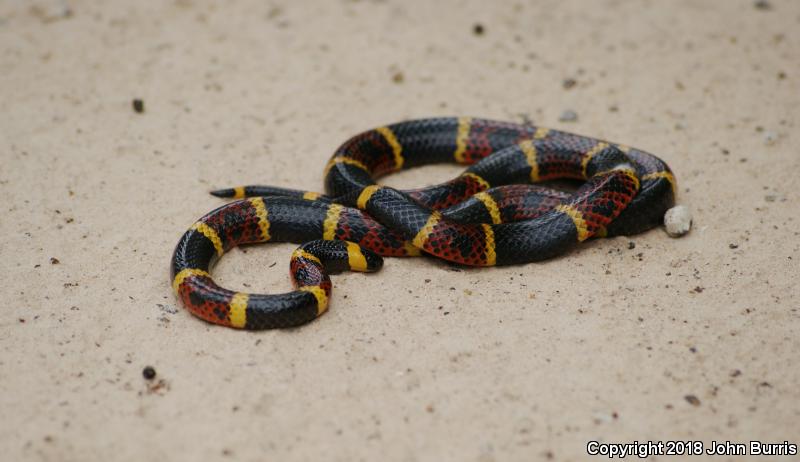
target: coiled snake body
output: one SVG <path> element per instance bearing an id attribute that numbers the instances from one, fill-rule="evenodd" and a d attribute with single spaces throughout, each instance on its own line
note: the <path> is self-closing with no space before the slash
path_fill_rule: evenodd
<path id="1" fill-rule="evenodd" d="M 310 321 L 326 311 L 331 292 L 329 273 L 342 270 L 375 271 L 382 266 L 381 256 L 415 256 L 424 253 L 458 264 L 480 266 L 518 264 L 550 258 L 591 237 L 636 234 L 660 224 L 665 211 L 674 204 L 676 182 L 668 166 L 657 157 L 634 148 L 564 132 L 512 123 L 462 117 L 412 120 L 374 129 L 352 137 L 337 150 L 325 168 L 326 195 L 266 186 L 247 186 L 215 191 L 214 196 L 238 198 L 200 218 L 182 237 L 173 254 L 171 273 L 174 290 L 192 313 L 210 322 L 238 328 L 255 329 L 296 326 Z M 270 241 L 305 243 L 292 254 L 290 270 L 296 290 L 282 295 L 246 294 L 216 286 L 208 271 L 215 260 L 235 245 Z M 401 169 L 441 162 L 454 162 L 470 166 L 452 181 L 427 188 L 405 191 L 378 185 L 375 178 Z M 554 179 L 575 179 L 585 181 L 575 192 L 567 193 L 532 184 Z"/>

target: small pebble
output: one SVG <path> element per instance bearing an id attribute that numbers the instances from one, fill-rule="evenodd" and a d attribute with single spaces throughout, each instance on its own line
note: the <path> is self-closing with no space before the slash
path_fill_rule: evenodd
<path id="1" fill-rule="evenodd" d="M 763 136 L 763 140 L 765 145 L 770 146 L 772 145 L 777 141 L 778 137 L 777 133 L 770 131 L 766 131 Z"/>
<path id="2" fill-rule="evenodd" d="M 50 259 L 50 263 L 55 265 L 60 263 L 60 260 L 58 258 L 52 257 Z"/>
<path id="3" fill-rule="evenodd" d="M 572 110 L 567 110 L 563 111 L 559 118 L 559 121 L 564 122 L 573 122 L 577 120 L 578 116 L 576 112 Z"/>
<path id="4" fill-rule="evenodd" d="M 405 78 L 403 73 L 399 71 L 395 73 L 394 73 L 392 77 L 393 82 L 398 84 L 404 82 L 404 80 Z"/>
<path id="5" fill-rule="evenodd" d="M 773 7 L 772 6 L 769 1 L 765 0 L 758 0 L 754 2 L 754 7 L 759 10 L 763 10 L 764 11 L 769 10 Z"/>
<path id="6" fill-rule="evenodd" d="M 631 241 L 630 241 L 628 245 L 628 249 L 630 250 L 635 249 L 636 245 L 635 242 Z"/>
<path id="7" fill-rule="evenodd" d="M 473 32 L 474 34 L 479 36 L 484 34 L 485 30 L 484 26 L 483 25 L 478 23 L 473 26 Z"/>
<path id="8" fill-rule="evenodd" d="M 692 224 L 692 217 L 691 213 L 687 207 L 682 205 L 678 205 L 670 209 L 665 213 L 664 222 L 668 235 L 672 237 L 679 237 L 684 235 L 689 232 Z"/>
<path id="9" fill-rule="evenodd" d="M 701 403 L 699 399 L 694 395 L 687 395 L 683 398 L 690 404 L 695 407 L 700 406 Z"/>
<path id="10" fill-rule="evenodd" d="M 132 104 L 133 108 L 136 113 L 143 113 L 144 111 L 144 103 L 142 99 L 133 99 Z"/>
<path id="11" fill-rule="evenodd" d="M 577 83 L 576 79 L 571 78 L 567 78 L 562 81 L 562 85 L 564 89 L 570 89 L 574 87 Z"/>
<path id="12" fill-rule="evenodd" d="M 152 380 L 156 377 L 156 373 L 155 369 L 151 366 L 147 366 L 143 369 L 142 373 L 143 377 L 147 380 Z"/>

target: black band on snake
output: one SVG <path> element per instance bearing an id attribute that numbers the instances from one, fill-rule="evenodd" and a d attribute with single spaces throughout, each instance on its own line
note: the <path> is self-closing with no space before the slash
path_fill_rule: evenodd
<path id="1" fill-rule="evenodd" d="M 583 136 L 519 124 L 463 117 L 412 120 L 374 129 L 355 136 L 338 148 L 325 169 L 325 194 L 265 186 L 246 186 L 211 192 L 216 196 L 240 199 L 213 210 L 195 223 L 182 237 L 173 254 L 171 274 L 174 290 L 192 313 L 210 322 L 238 328 L 259 329 L 296 326 L 314 319 L 327 309 L 332 287 L 327 273 L 345 270 L 374 271 L 382 266 L 381 256 L 415 256 L 423 253 L 458 264 L 476 266 L 520 264 L 550 258 L 589 238 L 640 233 L 661 224 L 665 211 L 674 204 L 676 182 L 668 166 L 655 156 L 633 148 Z M 290 271 L 296 290 L 282 295 L 247 294 L 223 289 L 214 283 L 208 271 L 216 259 L 235 245 L 270 241 L 304 243 L 292 254 Z M 470 166 L 459 177 L 440 185 L 405 192 L 376 184 L 376 178 L 402 169 L 449 161 Z M 533 184 L 556 179 L 583 180 L 575 192 L 568 193 Z"/>

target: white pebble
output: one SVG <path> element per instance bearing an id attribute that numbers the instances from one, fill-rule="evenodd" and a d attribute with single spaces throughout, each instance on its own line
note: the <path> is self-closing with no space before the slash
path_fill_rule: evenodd
<path id="1" fill-rule="evenodd" d="M 685 206 L 679 205 L 670 209 L 665 213 L 664 222 L 668 235 L 672 237 L 679 237 L 684 235 L 689 232 L 692 224 L 692 216 L 690 210 Z"/>
<path id="2" fill-rule="evenodd" d="M 777 133 L 770 131 L 768 131 L 764 133 L 764 144 L 768 146 L 772 145 L 777 141 L 778 137 Z"/>
<path id="3" fill-rule="evenodd" d="M 578 116 L 576 112 L 568 109 L 568 110 L 563 111 L 559 118 L 559 121 L 566 122 L 573 122 L 577 120 Z"/>

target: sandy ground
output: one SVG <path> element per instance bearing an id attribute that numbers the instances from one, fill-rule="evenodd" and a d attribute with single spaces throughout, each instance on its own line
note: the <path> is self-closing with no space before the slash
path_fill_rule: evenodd
<path id="1" fill-rule="evenodd" d="M 771 0 L 769 9 L 756 8 L 752 1 L 593 1 L 488 2 L 288 1 L 68 2 L 0 2 L 0 189 L 5 207 L 0 221 L 3 315 L 0 325 L 0 458 L 10 461 L 179 460 L 472 460 L 477 461 L 584 460 L 587 441 L 628 442 L 635 440 L 800 441 L 800 317 L 798 213 L 798 114 L 800 110 L 800 2 Z M 171 292 L 167 265 L 174 245 L 193 220 L 222 202 L 206 193 L 210 188 L 257 182 L 320 191 L 324 163 L 341 141 L 362 130 L 409 117 L 468 115 L 536 123 L 633 145 L 661 155 L 674 168 L 680 185 L 679 202 L 691 206 L 696 221 L 690 235 L 674 240 L 658 229 L 635 237 L 593 241 L 559 259 L 516 267 L 458 271 L 430 259 L 391 259 L 379 274 L 337 276 L 330 312 L 296 330 L 246 333 L 208 325 L 185 312 Z M 294 245 L 278 244 L 233 251 L 214 270 L 221 284 L 246 291 L 276 292 L 289 289 L 288 256 Z M 460 169 L 446 165 L 405 172 L 386 180 L 394 186 L 418 186 L 448 179 Z M 558 121 L 565 109 L 578 113 L 576 122 Z M 141 375 L 148 364 L 158 372 L 150 384 Z M 132 98 L 144 99 L 144 114 L 132 111 Z"/>

